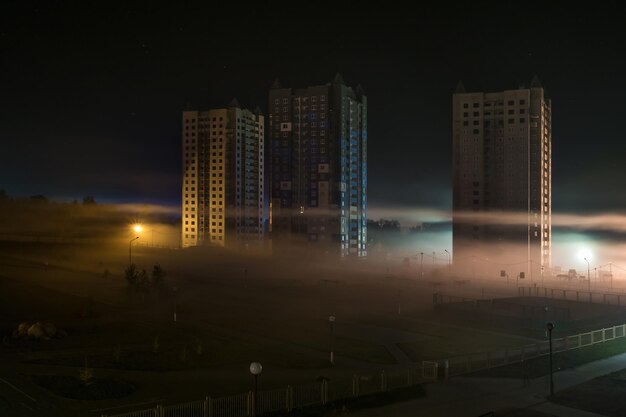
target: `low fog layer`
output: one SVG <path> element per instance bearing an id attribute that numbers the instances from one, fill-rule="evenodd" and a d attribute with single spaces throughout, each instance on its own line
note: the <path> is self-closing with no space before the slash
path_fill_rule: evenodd
<path id="1" fill-rule="evenodd" d="M 67 243 L 86 242 L 107 242 L 126 249 L 131 238 L 139 237 L 132 245 L 137 247 L 180 248 L 180 227 L 179 208 L 161 205 L 56 203 L 40 199 L 0 200 L 0 240 L 13 240 Z M 451 214 L 447 211 L 385 207 L 374 207 L 369 210 L 368 254 L 371 258 L 401 261 L 406 258 L 434 268 L 442 268 L 461 261 L 452 251 Z M 572 268 L 582 270 L 587 268 L 585 257 L 589 260 L 591 269 L 604 269 L 617 264 L 617 270 L 626 263 L 626 215 L 619 213 L 577 214 L 557 213 L 552 216 L 553 235 L 552 252 L 552 265 L 567 270 Z M 511 254 L 521 252 L 500 244 L 483 247 L 472 254 L 473 264 L 498 265 L 502 266 L 528 263 L 526 258 Z M 472 213 L 456 213 L 456 219 L 486 224 L 525 225 L 528 218 L 525 213 Z M 256 252 L 268 255 L 271 251 L 254 248 Z M 141 224 L 140 232 L 133 230 L 136 224 Z M 392 227 L 381 226 L 385 221 Z M 304 251 L 303 256 L 311 256 Z"/>

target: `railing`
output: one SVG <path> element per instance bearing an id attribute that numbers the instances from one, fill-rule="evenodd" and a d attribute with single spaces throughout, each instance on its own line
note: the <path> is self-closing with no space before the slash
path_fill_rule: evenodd
<path id="1" fill-rule="evenodd" d="M 424 361 L 424 373 L 429 363 L 428 370 L 442 366 L 444 370 L 443 374 L 444 378 L 471 373 L 477 371 L 522 362 L 526 360 L 549 355 L 549 341 L 541 341 L 533 344 L 496 351 L 467 355 L 458 356 L 438 361 Z M 566 336 L 552 340 L 553 352 L 557 353 L 589 346 L 625 337 L 626 333 L 626 324 L 595 330 L 589 332 Z"/>
<path id="2" fill-rule="evenodd" d="M 591 291 L 579 289 L 572 289 L 554 288 L 531 286 L 520 286 L 518 289 L 518 296 L 531 296 L 565 300 L 587 302 L 596 304 L 600 304 L 622 306 L 626 306 L 626 294 L 616 292 L 616 289 L 612 292 L 607 292 Z"/>
<path id="3" fill-rule="evenodd" d="M 204 411 L 204 401 L 196 401 L 192 402 L 161 407 L 161 412 L 159 417 L 193 417 L 197 415 L 201 415 Z"/>
<path id="4" fill-rule="evenodd" d="M 354 375 L 352 379 L 332 381 L 324 379 L 317 383 L 298 386 L 288 386 L 282 389 L 258 391 L 255 404 L 255 392 L 226 397 L 216 398 L 207 397 L 203 400 L 166 406 L 160 405 L 147 410 L 135 411 L 112 415 L 102 415 L 102 417 L 249 417 L 258 416 L 325 404 L 331 401 L 359 397 L 395 389 L 405 388 L 431 380 L 437 379 L 436 363 L 435 370 L 431 376 L 424 379 L 421 367 L 412 367 L 387 373 L 383 372 L 367 375 Z"/>
<path id="5" fill-rule="evenodd" d="M 201 416 L 204 417 L 214 416 L 225 417 L 241 417 L 250 415 L 250 410 L 252 403 L 252 399 L 250 393 L 246 394 L 243 394 L 213 399 L 208 401 L 209 405 L 208 416 Z"/>
<path id="6" fill-rule="evenodd" d="M 284 411 L 325 404 L 332 401 L 363 396 L 408 387 L 430 381 L 437 381 L 441 376 L 445 379 L 478 371 L 521 362 L 550 354 L 548 340 L 532 344 L 495 351 L 453 357 L 443 360 L 423 361 L 421 365 L 398 370 L 367 375 L 354 375 L 351 380 L 323 380 L 318 383 L 261 391 L 257 395 L 258 402 L 255 407 L 255 392 L 219 398 L 207 397 L 203 400 L 166 406 L 158 405 L 154 408 L 112 415 L 105 415 L 101 417 L 254 417 Z M 626 337 L 626 324 L 553 339 L 553 352 L 563 352 Z"/>

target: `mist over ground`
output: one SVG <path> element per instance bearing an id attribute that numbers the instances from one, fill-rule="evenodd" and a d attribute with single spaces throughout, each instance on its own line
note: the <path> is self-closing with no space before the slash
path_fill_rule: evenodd
<path id="1" fill-rule="evenodd" d="M 576 267 L 576 277 L 560 277 L 552 270 L 541 276 L 520 276 L 528 261 L 508 258 L 518 248 L 501 245 L 478 247 L 468 267 L 459 268 L 451 252 L 450 218 L 435 210 L 371 209 L 369 229 L 368 259 L 344 258 L 304 245 L 242 245 L 228 248 L 204 247 L 180 249 L 180 222 L 175 209 L 164 206 L 50 202 L 39 198 L 0 201 L 0 327 L 5 355 L 0 355 L 0 364 L 24 390 L 40 393 L 47 403 L 64 409 L 64 416 L 94 415 L 133 408 L 133 404 L 154 404 L 162 398 L 173 403 L 247 392 L 250 388 L 249 362 L 263 363 L 262 389 L 278 389 L 328 378 L 335 384 L 350 384 L 356 373 L 364 384 L 380 372 L 402 372 L 425 361 L 440 361 L 502 349 L 515 348 L 545 339 L 545 319 L 560 320 L 556 335 L 565 335 L 621 322 L 622 308 L 612 304 L 602 305 L 520 296 L 519 292 L 558 287 L 584 295 L 589 288 L 597 294 L 622 294 L 626 289 L 620 252 L 623 246 L 619 214 L 591 216 L 555 216 L 554 257 L 563 263 L 562 273 Z M 102 383 L 124 382 L 123 397 L 73 402 L 60 395 L 47 393 L 49 378 L 83 378 L 87 373 Z M 39 340 L 18 336 L 17 329 L 23 324 L 51 323 L 66 336 Z M 578 257 L 582 249 L 587 258 L 594 254 L 590 283 Z M 595 270 L 604 261 L 612 264 Z M 508 223 L 520 217 L 512 215 Z"/>

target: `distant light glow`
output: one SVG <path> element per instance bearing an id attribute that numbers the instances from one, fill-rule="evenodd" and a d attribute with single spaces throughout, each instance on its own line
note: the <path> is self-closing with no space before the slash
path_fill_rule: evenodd
<path id="1" fill-rule="evenodd" d="M 578 257 L 581 261 L 585 261 L 586 260 L 590 262 L 593 258 L 593 253 L 590 249 L 585 247 L 586 248 L 581 248 L 578 253 Z"/>
<path id="2" fill-rule="evenodd" d="M 137 224 L 133 226 L 133 230 L 137 233 L 141 233 L 143 231 L 143 227 L 141 225 Z"/>

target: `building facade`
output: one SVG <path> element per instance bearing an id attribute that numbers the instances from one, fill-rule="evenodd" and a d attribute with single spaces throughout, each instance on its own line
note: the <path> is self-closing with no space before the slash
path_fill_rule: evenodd
<path id="1" fill-rule="evenodd" d="M 360 86 L 354 90 L 346 85 L 338 73 L 332 83 L 302 88 L 284 88 L 276 81 L 269 93 L 269 143 L 271 154 L 268 172 L 271 186 L 270 193 L 271 227 L 273 244 L 306 242 L 306 247 L 317 247 L 346 256 L 367 256 L 367 98 Z"/>
<path id="2" fill-rule="evenodd" d="M 508 269 L 507 273 L 524 274 L 534 280 L 551 266 L 552 137 L 551 132 L 551 103 L 536 76 L 529 87 L 492 93 L 466 93 L 461 84 L 453 96 L 453 249 L 455 265 L 468 265 L 472 263 L 479 267 L 491 265 L 493 269 Z"/>
<path id="3" fill-rule="evenodd" d="M 184 111 L 182 117 L 182 143 L 183 165 L 182 200 L 182 246 L 186 247 L 210 244 L 224 246 L 263 240 L 267 227 L 268 210 L 265 201 L 264 117 L 258 108 L 254 112 L 241 108 L 234 99 L 229 107 L 204 111 Z"/>

